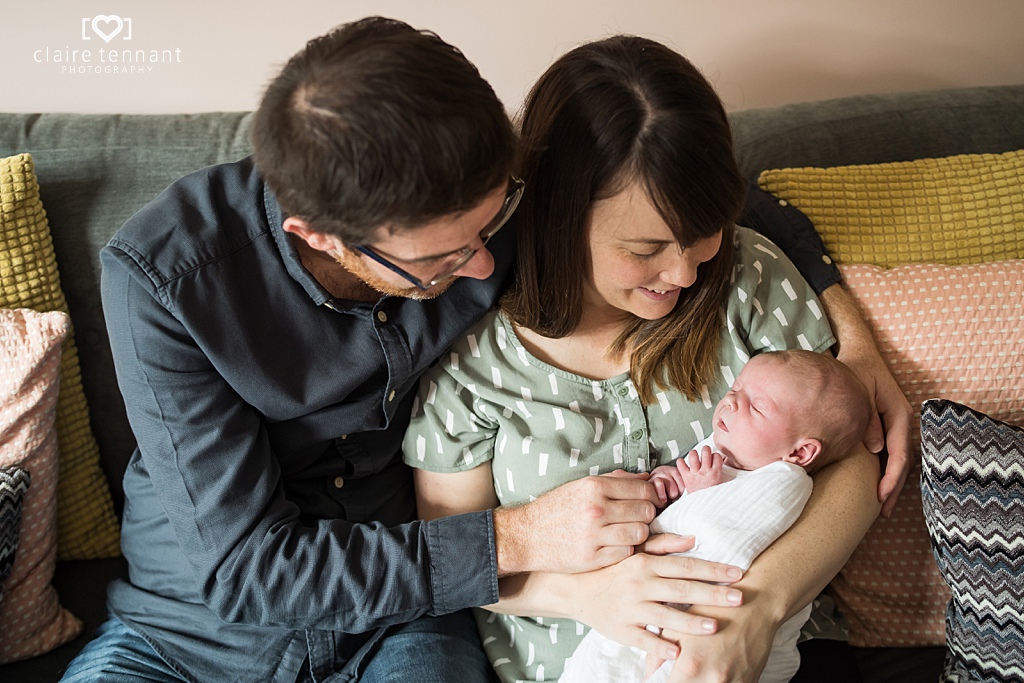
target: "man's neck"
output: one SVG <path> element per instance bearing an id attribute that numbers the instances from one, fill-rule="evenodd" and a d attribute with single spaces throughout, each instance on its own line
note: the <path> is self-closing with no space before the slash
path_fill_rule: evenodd
<path id="1" fill-rule="evenodd" d="M 378 301 L 382 295 L 346 269 L 327 253 L 310 247 L 305 241 L 298 237 L 290 236 L 292 243 L 297 249 L 302 264 L 318 283 L 323 287 L 334 297 L 341 299 L 369 302 L 373 303 Z"/>

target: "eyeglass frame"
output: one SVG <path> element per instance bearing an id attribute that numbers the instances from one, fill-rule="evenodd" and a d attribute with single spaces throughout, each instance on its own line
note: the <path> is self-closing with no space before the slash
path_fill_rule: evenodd
<path id="1" fill-rule="evenodd" d="M 351 247 L 353 250 L 368 257 L 407 280 L 420 290 L 425 291 L 452 276 L 469 262 L 508 221 L 514 213 L 523 195 L 526 182 L 512 174 L 503 205 L 499 211 L 478 234 L 482 244 L 476 248 L 464 247 L 452 253 L 459 254 L 453 264 L 425 283 L 419 278 L 409 273 L 369 247 L 364 245 Z"/>

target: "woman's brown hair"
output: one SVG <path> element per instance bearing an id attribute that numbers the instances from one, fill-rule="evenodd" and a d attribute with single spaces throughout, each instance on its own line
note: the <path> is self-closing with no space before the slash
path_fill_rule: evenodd
<path id="1" fill-rule="evenodd" d="M 640 183 L 683 249 L 722 232 L 722 246 L 716 256 L 699 267 L 696 283 L 683 291 L 672 313 L 658 320 L 633 319 L 608 352 L 630 352 L 631 377 L 644 403 L 653 403 L 655 387 L 673 386 L 691 400 L 697 400 L 716 370 L 724 320 L 722 309 L 734 266 L 733 224 L 742 209 L 745 185 L 733 155 L 731 133 L 724 108 L 710 84 L 687 59 L 658 42 L 634 36 L 616 36 L 576 48 L 557 60 L 533 87 L 520 117 L 521 143 L 517 167 L 527 186 L 517 213 L 518 261 L 514 284 L 500 302 L 512 322 L 554 339 L 572 334 L 581 320 L 584 286 L 591 269 L 589 253 L 589 221 L 593 202 L 616 195 L 632 183 Z"/>

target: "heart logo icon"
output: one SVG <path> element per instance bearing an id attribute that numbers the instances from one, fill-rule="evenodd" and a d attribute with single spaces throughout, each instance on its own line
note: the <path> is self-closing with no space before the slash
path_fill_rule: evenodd
<path id="1" fill-rule="evenodd" d="M 123 22 L 121 17 L 116 15 L 98 15 L 92 18 L 92 30 L 107 43 L 108 43 L 123 30 Z M 100 23 L 106 26 L 114 26 L 106 31 L 100 27 Z"/>

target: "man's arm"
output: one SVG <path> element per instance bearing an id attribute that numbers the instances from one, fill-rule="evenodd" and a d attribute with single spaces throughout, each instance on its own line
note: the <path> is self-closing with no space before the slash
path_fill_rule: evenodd
<path id="1" fill-rule="evenodd" d="M 120 386 L 151 485 L 143 494 L 157 496 L 192 571 L 202 600 L 225 621 L 295 628 L 361 632 L 386 624 L 407 621 L 425 613 L 441 613 L 497 599 L 490 512 L 385 528 L 381 525 L 355 524 L 339 519 L 301 519 L 299 507 L 284 494 L 282 470 L 261 415 L 238 395 L 209 359 L 151 276 L 151 269 L 122 249 L 108 248 L 102 252 L 104 309 Z"/>
<path id="2" fill-rule="evenodd" d="M 906 480 L 910 467 L 910 433 L 913 411 L 878 351 L 875 341 L 851 296 L 840 283 L 830 287 L 821 294 L 820 298 L 838 340 L 835 350 L 837 358 L 853 370 L 865 385 L 872 404 L 871 419 L 864 443 L 872 453 L 879 453 L 885 448 L 888 456 L 884 476 L 878 485 L 877 496 L 882 505 L 882 515 L 887 517 L 891 514 Z"/>

